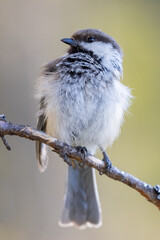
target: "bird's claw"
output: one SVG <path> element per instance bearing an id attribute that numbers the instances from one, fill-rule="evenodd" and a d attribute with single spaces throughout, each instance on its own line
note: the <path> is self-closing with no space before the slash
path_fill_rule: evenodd
<path id="1" fill-rule="evenodd" d="M 112 163 L 109 158 L 106 152 L 101 148 L 99 149 L 102 151 L 103 157 L 102 161 L 105 163 L 105 168 L 107 172 L 112 166 Z M 100 172 L 98 173 L 101 175 L 104 173 Z"/>
<path id="2" fill-rule="evenodd" d="M 85 163 L 85 159 L 88 154 L 88 152 L 86 147 L 77 146 L 76 148 L 78 153 L 83 161 L 79 163 L 79 166 L 83 168 Z"/>

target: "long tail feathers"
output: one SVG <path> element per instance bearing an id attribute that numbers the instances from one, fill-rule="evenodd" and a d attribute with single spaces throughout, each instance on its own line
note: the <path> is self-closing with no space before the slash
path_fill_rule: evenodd
<path id="1" fill-rule="evenodd" d="M 64 205 L 61 218 L 60 225 L 61 226 L 66 227 L 75 225 L 81 229 L 83 229 L 86 227 L 99 227 L 101 224 L 101 209 L 98 194 L 95 176 L 95 171 L 89 167 L 88 166 L 80 167 L 79 167 L 78 163 L 76 163 L 76 167 L 74 170 L 73 167 L 69 167 L 68 172 L 67 180 L 65 197 L 64 201 Z"/>

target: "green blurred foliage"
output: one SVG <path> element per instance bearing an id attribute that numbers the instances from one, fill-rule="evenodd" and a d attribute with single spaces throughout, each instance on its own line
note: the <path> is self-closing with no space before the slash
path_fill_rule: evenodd
<path id="1" fill-rule="evenodd" d="M 113 164 L 126 171 L 153 185 L 160 183 L 160 150 L 159 146 L 160 130 L 159 124 L 160 120 L 159 98 L 160 82 L 160 64 L 159 60 L 160 52 L 160 32 L 159 28 L 160 20 L 160 0 L 140 0 L 130 1 L 124 0 L 120 1 L 116 0 L 83 0 L 79 1 L 67 0 L 27 0 L 0 0 L 0 113 L 4 113 L 8 119 L 16 123 L 28 124 L 34 126 L 36 125 L 36 118 L 37 104 L 34 98 L 34 84 L 42 64 L 65 53 L 66 47 L 58 40 L 63 37 L 67 37 L 77 30 L 84 28 L 97 28 L 102 30 L 115 38 L 123 48 L 124 56 L 124 84 L 130 86 L 135 97 L 129 113 L 123 126 L 121 135 L 108 152 Z M 0 164 L 0 239 L 6 240 L 11 239 L 49 240 L 54 239 L 92 239 L 133 240 L 152 239 L 159 240 L 159 231 L 160 217 L 158 209 L 149 203 L 133 190 L 119 183 L 97 174 L 97 178 L 103 213 L 103 226 L 98 229 L 91 229 L 80 231 L 71 228 L 67 229 L 60 228 L 57 223 L 59 217 L 63 199 L 66 165 L 52 153 L 50 155 L 51 161 L 48 169 L 44 174 L 40 174 L 37 169 L 33 142 L 13 137 L 7 137 L 13 151 L 8 152 L 1 143 Z"/>

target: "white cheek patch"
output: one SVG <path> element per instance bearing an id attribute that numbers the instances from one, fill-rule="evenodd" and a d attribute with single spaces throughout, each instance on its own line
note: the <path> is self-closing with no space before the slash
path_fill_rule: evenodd
<path id="1" fill-rule="evenodd" d="M 103 55 L 109 54 L 111 53 L 113 48 L 112 49 L 112 44 L 110 43 L 107 44 L 102 42 L 98 42 L 88 43 L 83 42 L 82 44 L 81 42 L 81 45 L 83 48 L 89 50 L 87 51 L 91 51 L 96 55 L 101 58 L 105 56 Z"/>
<path id="2" fill-rule="evenodd" d="M 102 59 L 102 63 L 104 67 L 105 67 L 109 70 L 113 72 L 116 78 L 121 79 L 119 78 L 123 75 L 122 60 L 122 56 L 117 49 L 113 48 L 113 47 L 111 43 L 95 42 L 91 43 L 87 43 L 83 42 L 82 44 L 81 42 L 81 46 L 88 51 L 92 51 L 95 55 Z"/>

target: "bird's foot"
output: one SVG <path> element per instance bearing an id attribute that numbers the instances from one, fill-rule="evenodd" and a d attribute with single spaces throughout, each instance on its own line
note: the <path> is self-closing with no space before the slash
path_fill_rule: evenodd
<path id="1" fill-rule="evenodd" d="M 101 160 L 105 163 L 105 167 L 106 171 L 110 170 L 111 166 L 112 168 L 112 163 L 107 154 L 100 146 L 100 149 L 103 155 L 103 159 Z M 101 175 L 104 173 L 100 172 L 98 173 Z"/>
<path id="2" fill-rule="evenodd" d="M 78 153 L 80 156 L 82 160 L 82 162 L 79 162 L 79 165 L 82 169 L 84 167 L 85 163 L 85 159 L 88 154 L 87 148 L 85 147 L 77 146 L 76 148 Z"/>

